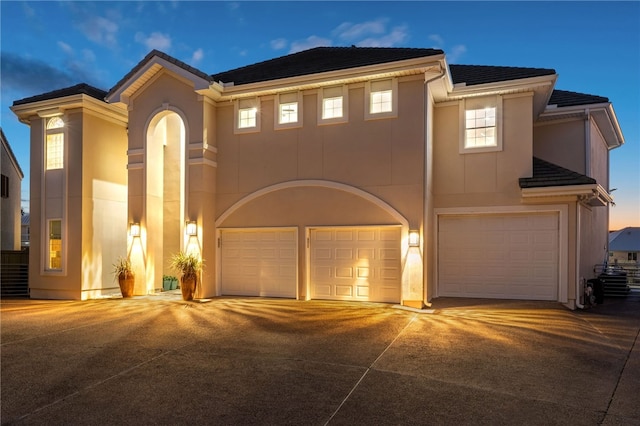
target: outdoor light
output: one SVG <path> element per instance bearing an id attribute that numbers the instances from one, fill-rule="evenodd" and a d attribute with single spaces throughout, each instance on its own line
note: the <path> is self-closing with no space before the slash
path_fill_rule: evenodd
<path id="1" fill-rule="evenodd" d="M 419 247 L 420 245 L 420 236 L 419 231 L 415 230 L 411 230 L 410 232 L 409 230 L 409 247 Z"/>
<path id="2" fill-rule="evenodd" d="M 186 234 L 189 236 L 196 236 L 197 234 L 197 225 L 195 221 L 187 221 L 186 224 Z"/>
<path id="3" fill-rule="evenodd" d="M 139 223 L 131 223 L 130 226 L 130 230 L 129 232 L 132 237 L 140 237 L 141 230 L 140 225 Z"/>

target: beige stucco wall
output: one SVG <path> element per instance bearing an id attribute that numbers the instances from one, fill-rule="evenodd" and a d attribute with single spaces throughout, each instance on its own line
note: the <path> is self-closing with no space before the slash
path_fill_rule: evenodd
<path id="1" fill-rule="evenodd" d="M 530 177 L 532 173 L 532 99 L 530 95 L 525 94 L 518 96 L 503 96 L 503 150 L 495 152 L 473 153 L 459 153 L 459 112 L 460 104 L 452 102 L 441 106 L 436 105 L 434 113 L 433 178 L 434 208 L 474 206 L 503 206 L 521 204 L 521 193 L 518 181 L 520 177 Z"/>
<path id="2" fill-rule="evenodd" d="M 589 121 L 590 128 L 589 137 L 590 135 L 589 148 L 589 169 L 587 175 L 594 178 L 601 186 L 607 190 L 609 190 L 609 151 L 607 145 L 594 120 Z"/>
<path id="3" fill-rule="evenodd" d="M 21 246 L 21 185 L 22 177 L 14 165 L 13 161 L 8 151 L 7 152 L 2 144 L 0 163 L 1 174 L 8 177 L 9 181 L 9 197 L 0 199 L 1 206 L 0 211 L 0 248 L 3 250 L 20 250 Z"/>
<path id="4" fill-rule="evenodd" d="M 574 120 L 554 121 L 544 122 L 534 128 L 534 137 L 533 154 L 537 157 L 557 165 L 582 174 L 586 174 L 585 163 L 586 165 L 585 142 L 585 123 L 584 119 L 572 119 Z"/>
<path id="5" fill-rule="evenodd" d="M 304 251 L 305 227 L 333 225 L 399 225 L 398 218 L 357 194 L 361 190 L 387 204 L 408 221 L 410 229 L 422 229 L 424 217 L 424 152 L 425 140 L 424 117 L 424 88 L 422 79 L 409 78 L 398 80 L 398 118 L 364 120 L 364 85 L 358 84 L 349 86 L 349 120 L 345 124 L 317 125 L 317 94 L 315 90 L 303 92 L 303 127 L 290 129 L 274 130 L 274 97 L 267 97 L 261 100 L 261 132 L 234 134 L 234 105 L 219 104 L 217 108 L 217 148 L 218 171 L 217 216 L 228 215 L 218 226 L 227 227 L 297 226 L 299 239 L 299 270 L 300 295 L 304 298 L 305 266 Z M 294 181 L 314 181 L 320 183 L 307 186 L 281 189 L 252 200 L 237 210 L 234 205 L 255 192 L 275 185 Z M 354 191 L 348 191 L 332 187 L 333 182 L 346 185 Z"/>

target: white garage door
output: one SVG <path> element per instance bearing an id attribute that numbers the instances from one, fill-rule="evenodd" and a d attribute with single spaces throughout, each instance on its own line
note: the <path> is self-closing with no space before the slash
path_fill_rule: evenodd
<path id="1" fill-rule="evenodd" d="M 297 229 L 285 229 L 262 228 L 258 229 L 221 230 L 221 294 L 230 295 L 295 298 L 297 294 Z"/>
<path id="2" fill-rule="evenodd" d="M 358 227 L 356 228 L 320 228 L 310 230 L 310 242 L 311 298 L 356 301 L 391 302 L 396 303 L 400 301 L 400 285 L 401 281 L 400 262 L 401 255 L 400 246 L 400 227 Z"/>
<path id="3" fill-rule="evenodd" d="M 559 219 L 557 213 L 541 213 L 539 214 L 500 214 L 440 216 L 438 234 L 438 296 L 514 299 L 543 300 L 558 300 L 559 237 Z"/>

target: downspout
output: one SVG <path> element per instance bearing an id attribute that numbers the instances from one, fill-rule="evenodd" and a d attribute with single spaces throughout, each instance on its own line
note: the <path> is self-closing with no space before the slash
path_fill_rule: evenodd
<path id="1" fill-rule="evenodd" d="M 428 212 L 429 205 L 428 201 L 429 199 L 427 178 L 428 174 L 427 167 L 429 159 L 429 152 L 428 148 L 429 140 L 429 127 L 433 130 L 430 123 L 427 118 L 432 119 L 433 117 L 428 117 L 430 99 L 429 84 L 447 76 L 443 71 L 442 66 L 440 66 L 441 75 L 426 80 L 426 72 L 423 89 L 425 118 L 424 123 L 424 157 L 423 180 L 424 189 L 423 190 L 423 230 L 422 234 L 423 256 L 422 263 L 423 261 L 423 304 L 427 307 L 432 307 L 427 298 L 427 291 L 428 285 L 427 274 L 431 272 L 425 266 L 427 256 L 432 254 L 427 252 L 427 238 L 423 237 L 430 228 L 430 224 L 426 221 L 429 217 Z"/>
<path id="2" fill-rule="evenodd" d="M 584 305 L 580 303 L 580 296 L 584 294 L 584 290 L 581 285 L 583 279 L 580 275 L 580 260 L 581 232 L 580 211 L 581 207 L 579 199 L 576 204 L 576 278 L 576 294 L 575 301 L 576 307 L 580 309 L 584 309 Z"/>

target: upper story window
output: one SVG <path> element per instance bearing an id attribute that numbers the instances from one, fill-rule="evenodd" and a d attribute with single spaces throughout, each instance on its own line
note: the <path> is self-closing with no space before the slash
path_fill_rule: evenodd
<path id="1" fill-rule="evenodd" d="M 250 99 L 241 99 L 235 102 L 235 112 L 236 132 L 240 133 L 245 132 L 252 132 L 261 130 L 260 129 L 259 99 L 255 98 Z"/>
<path id="2" fill-rule="evenodd" d="M 276 108 L 275 114 L 277 118 L 275 121 L 275 129 L 298 127 L 302 126 L 302 96 L 301 92 L 293 92 L 291 93 L 283 93 L 277 95 L 275 104 Z"/>
<path id="3" fill-rule="evenodd" d="M 390 79 L 371 81 L 367 82 L 365 86 L 366 106 L 366 119 L 397 117 L 397 94 L 398 92 L 397 79 Z"/>
<path id="4" fill-rule="evenodd" d="M 502 134 L 501 129 L 502 117 L 502 102 L 500 96 L 493 96 L 474 99 L 465 99 L 460 102 L 460 110 L 461 114 L 460 121 L 461 126 L 460 149 L 461 153 L 481 152 L 502 151 Z"/>
<path id="5" fill-rule="evenodd" d="M 53 117 L 47 121 L 46 128 L 46 153 L 45 151 L 46 159 L 46 170 L 61 169 L 64 167 L 64 121 L 59 117 Z"/>
<path id="6" fill-rule="evenodd" d="M 342 123 L 348 121 L 348 90 L 347 86 L 334 86 L 336 87 L 320 88 L 318 97 L 319 103 L 318 108 L 320 115 L 318 122 L 321 124 Z"/>
<path id="7" fill-rule="evenodd" d="M 1 197 L 4 198 L 8 198 L 9 196 L 9 177 L 5 175 L 1 175 Z"/>

